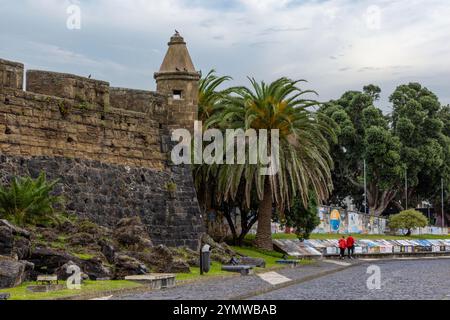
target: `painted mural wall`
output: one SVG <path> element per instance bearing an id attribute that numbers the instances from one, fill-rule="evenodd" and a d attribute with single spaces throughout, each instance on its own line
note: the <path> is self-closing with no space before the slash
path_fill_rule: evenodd
<path id="1" fill-rule="evenodd" d="M 343 234 L 347 233 L 360 234 L 382 234 L 386 232 L 387 223 L 386 219 L 345 210 L 337 208 L 325 207 L 318 207 L 318 213 L 320 220 L 320 224 L 313 233 L 336 233 Z"/>
<path id="2" fill-rule="evenodd" d="M 385 234 L 388 228 L 387 227 L 388 223 L 387 219 L 351 211 L 347 211 L 339 208 L 325 207 L 318 207 L 318 213 L 320 220 L 320 225 L 315 229 L 313 233 L 326 234 L 326 233 L 353 234 Z M 425 234 L 444 235 L 448 234 L 448 229 L 446 228 L 435 227 L 429 226 L 430 227 L 421 228 L 413 230 L 412 234 Z M 403 230 L 399 230 L 398 233 L 403 234 Z"/>

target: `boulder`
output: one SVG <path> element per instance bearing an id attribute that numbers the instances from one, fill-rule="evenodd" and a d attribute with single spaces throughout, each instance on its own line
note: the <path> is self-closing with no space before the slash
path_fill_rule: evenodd
<path id="1" fill-rule="evenodd" d="M 3 226 L 8 228 L 12 231 L 13 235 L 18 236 L 24 237 L 28 239 L 30 239 L 31 233 L 28 231 L 22 228 L 16 226 L 6 220 L 0 220 L 0 226 Z"/>
<path id="2" fill-rule="evenodd" d="M 109 267 L 105 266 L 101 260 L 102 259 L 96 258 L 91 258 L 93 259 L 85 260 L 81 261 L 81 265 L 80 263 L 81 268 L 84 272 L 90 278 L 88 279 L 94 280 L 113 277 L 112 276 L 112 271 Z"/>
<path id="3" fill-rule="evenodd" d="M 80 267 L 72 261 L 69 261 L 63 265 L 55 270 L 55 274 L 58 276 L 58 280 L 61 280 L 66 281 L 71 274 L 67 272 L 69 267 L 74 265 L 75 266 Z M 81 271 L 81 268 L 80 269 Z"/>
<path id="4" fill-rule="evenodd" d="M 21 237 L 15 239 L 12 253 L 17 256 L 18 260 L 24 260 L 28 259 L 31 255 L 31 242 L 30 240 L 26 238 Z"/>
<path id="5" fill-rule="evenodd" d="M 30 241 L 27 237 L 23 237 L 24 232 L 20 231 L 17 231 L 16 227 L 11 227 L 1 223 L 0 230 L 0 255 L 15 257 L 19 260 L 23 260 L 28 258 L 30 254 L 30 249 L 31 245 Z"/>
<path id="6" fill-rule="evenodd" d="M 37 248 L 32 250 L 30 258 L 28 260 L 35 265 L 35 271 L 45 274 L 54 274 L 58 268 L 62 267 L 62 266 L 70 261 L 72 261 L 77 264 L 81 263 L 79 259 L 67 253 L 48 248 Z"/>
<path id="7" fill-rule="evenodd" d="M 150 268 L 155 272 L 162 273 L 190 273 L 190 266 L 186 259 L 180 254 L 176 255 L 175 256 L 174 249 L 170 249 L 163 245 L 159 245 L 143 252 L 128 252 L 129 255 L 143 262 Z"/>
<path id="8" fill-rule="evenodd" d="M 119 244 L 128 248 L 133 247 L 137 250 L 151 247 L 152 243 L 149 237 L 144 225 L 139 217 L 131 217 L 127 218 L 123 218 L 118 222 L 114 231 L 114 237 Z"/>
<path id="9" fill-rule="evenodd" d="M 202 243 L 204 244 L 208 244 L 211 248 L 211 259 L 215 261 L 217 261 L 223 264 L 227 263 L 234 256 L 240 256 L 234 250 L 225 243 L 220 243 L 220 244 L 214 241 L 209 235 L 205 234 L 202 237 Z"/>
<path id="10" fill-rule="evenodd" d="M 190 273 L 190 266 L 188 262 L 181 260 L 174 260 L 171 267 L 169 272 L 172 273 Z"/>
<path id="11" fill-rule="evenodd" d="M 5 226 L 0 226 L 0 255 L 9 256 L 11 255 L 13 250 L 14 238 L 11 229 Z"/>
<path id="12" fill-rule="evenodd" d="M 6 288 L 10 288 L 18 286 L 26 279 L 26 272 L 27 266 L 24 262 L 18 261 L 8 257 L 0 256 L 0 289 Z"/>
<path id="13" fill-rule="evenodd" d="M 96 241 L 93 235 L 87 233 L 81 232 L 83 233 L 78 233 L 71 235 L 68 239 L 69 244 L 73 246 L 89 246 L 94 244 L 95 246 L 96 242 Z"/>
<path id="14" fill-rule="evenodd" d="M 56 231 L 52 229 L 44 228 L 38 228 L 37 227 L 36 232 L 41 235 L 42 239 L 46 241 L 47 242 L 53 242 L 57 240 L 58 240 L 58 235 Z"/>
<path id="15" fill-rule="evenodd" d="M 114 245 L 110 242 L 106 240 L 100 240 L 98 244 L 100 245 L 102 254 L 103 254 L 108 262 L 108 263 L 113 264 L 114 264 L 115 260 L 115 255 L 116 251 Z"/>
<path id="16" fill-rule="evenodd" d="M 118 254 L 116 258 L 114 278 L 117 279 L 123 279 L 127 276 L 134 275 L 142 275 L 148 273 L 147 267 L 141 262 L 136 259 L 129 256 L 128 255 Z"/>

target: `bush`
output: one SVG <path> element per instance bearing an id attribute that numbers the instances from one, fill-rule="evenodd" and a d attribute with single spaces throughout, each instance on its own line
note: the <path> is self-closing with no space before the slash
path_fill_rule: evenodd
<path id="1" fill-rule="evenodd" d="M 422 213 L 412 209 L 403 211 L 398 214 L 392 215 L 389 220 L 389 227 L 394 230 L 403 229 L 407 230 L 406 236 L 411 236 L 412 229 L 424 227 L 428 225 L 428 220 Z"/>
<path id="2" fill-rule="evenodd" d="M 61 198 L 56 196 L 50 195 L 58 181 L 47 181 L 45 173 L 41 173 L 37 179 L 33 179 L 30 177 L 18 178 L 14 178 L 9 186 L 0 186 L 0 217 L 5 218 L 20 226 L 28 224 L 47 224 L 55 220 L 54 204 L 61 202 Z"/>
<path id="3" fill-rule="evenodd" d="M 302 241 L 309 239 L 310 235 L 315 228 L 320 224 L 320 220 L 317 213 L 317 201 L 315 195 L 311 194 L 309 203 L 308 208 L 305 208 L 302 201 L 297 198 L 294 201 L 293 205 L 290 210 L 286 215 L 286 224 L 288 227 L 292 227 L 296 229 L 296 234 L 299 240 Z"/>

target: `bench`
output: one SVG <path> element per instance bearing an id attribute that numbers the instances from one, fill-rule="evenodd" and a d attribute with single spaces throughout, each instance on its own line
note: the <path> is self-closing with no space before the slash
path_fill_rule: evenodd
<path id="1" fill-rule="evenodd" d="M 243 276 L 245 276 L 249 275 L 253 273 L 253 266 L 247 265 L 225 265 L 227 266 L 222 266 L 222 271 L 230 272 L 234 272 L 239 273 Z"/>
<path id="2" fill-rule="evenodd" d="M 280 264 L 289 265 L 293 268 L 298 266 L 300 262 L 299 260 L 295 260 L 288 259 L 284 260 L 277 260 L 276 263 Z"/>
<path id="3" fill-rule="evenodd" d="M 36 281 L 38 285 L 50 285 L 59 284 L 58 277 L 55 275 L 41 275 L 37 277 L 37 281 Z"/>
<path id="4" fill-rule="evenodd" d="M 8 293 L 0 293 L 0 300 L 8 300 L 10 298 L 10 294 Z"/>
<path id="5" fill-rule="evenodd" d="M 141 275 L 125 276 L 125 280 L 144 283 L 148 285 L 152 289 L 157 290 L 175 287 L 176 283 L 176 274 L 147 274 L 145 275 Z"/>

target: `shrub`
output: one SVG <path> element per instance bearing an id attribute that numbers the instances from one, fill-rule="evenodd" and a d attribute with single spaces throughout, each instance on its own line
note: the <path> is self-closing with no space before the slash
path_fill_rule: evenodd
<path id="1" fill-rule="evenodd" d="M 403 229 L 407 230 L 406 236 L 411 236 L 412 229 L 419 228 L 427 226 L 428 222 L 427 218 L 420 212 L 415 210 L 411 209 L 403 211 L 398 214 L 392 215 L 389 220 L 389 227 L 394 230 Z"/>
<path id="2" fill-rule="evenodd" d="M 41 173 L 37 179 L 33 179 L 30 177 L 14 178 L 9 186 L 0 186 L 0 216 L 9 220 L 18 225 L 23 226 L 27 224 L 46 224 L 55 220 L 55 213 L 53 205 L 62 201 L 61 197 L 50 195 L 58 181 L 47 181 L 45 173 Z"/>
<path id="3" fill-rule="evenodd" d="M 317 213 L 317 201 L 315 196 L 311 192 L 310 196 L 308 208 L 305 208 L 302 201 L 297 198 L 294 201 L 293 205 L 290 210 L 286 215 L 286 226 L 295 228 L 298 239 L 302 241 L 309 239 L 310 235 L 314 230 L 320 223 L 320 220 Z"/>

